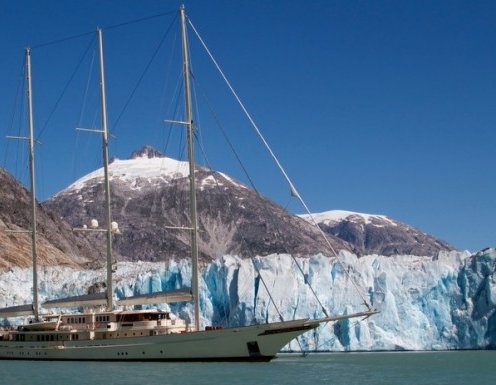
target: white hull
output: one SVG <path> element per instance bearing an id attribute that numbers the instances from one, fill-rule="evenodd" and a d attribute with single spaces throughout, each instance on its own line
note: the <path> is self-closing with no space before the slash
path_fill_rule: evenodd
<path id="1" fill-rule="evenodd" d="M 140 361 L 225 361 L 229 360 L 242 361 L 268 361 L 276 356 L 282 347 L 299 335 L 318 326 L 319 321 L 299 320 L 236 328 L 138 337 L 125 337 L 110 339 L 67 341 L 0 341 L 0 359 L 57 360 Z"/>

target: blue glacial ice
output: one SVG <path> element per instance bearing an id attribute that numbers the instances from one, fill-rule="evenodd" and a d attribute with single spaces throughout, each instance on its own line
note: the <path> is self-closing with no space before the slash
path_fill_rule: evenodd
<path id="1" fill-rule="evenodd" d="M 286 349 L 299 350 L 301 345 L 304 349 L 326 351 L 385 350 L 428 350 L 496 348 L 496 252 L 492 249 L 475 255 L 465 252 L 442 252 L 436 257 L 401 256 L 389 257 L 371 255 L 359 258 L 348 252 L 340 252 L 340 261 L 320 255 L 296 259 L 303 271 L 303 275 L 290 255 L 273 255 L 261 258 L 243 259 L 233 256 L 224 256 L 202 267 L 200 290 L 202 325 L 236 326 L 300 318 L 320 318 L 324 316 L 322 309 L 306 282 L 312 286 L 319 300 L 331 315 L 364 311 L 363 298 L 381 312 L 365 320 L 351 319 L 325 325 L 300 337 L 299 344 L 294 340 Z M 116 298 L 159 291 L 189 287 L 191 280 L 191 267 L 189 261 L 181 260 L 164 263 L 126 262 L 118 263 L 114 291 Z M 65 267 L 42 267 L 39 272 L 40 278 L 39 292 L 41 301 L 73 295 L 85 294 L 89 286 L 105 281 L 105 271 L 77 270 Z M 0 306 L 29 303 L 31 294 L 31 269 L 12 268 L 0 274 Z M 190 303 L 157 305 L 191 321 L 193 310 Z"/>

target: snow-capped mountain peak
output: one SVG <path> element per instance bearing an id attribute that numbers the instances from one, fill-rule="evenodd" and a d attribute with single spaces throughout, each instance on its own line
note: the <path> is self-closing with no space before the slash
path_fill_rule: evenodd
<path id="1" fill-rule="evenodd" d="M 118 180 L 132 184 L 138 179 L 154 184 L 154 182 L 167 181 L 174 179 L 186 177 L 189 175 L 189 166 L 187 161 L 179 161 L 165 156 L 165 155 L 149 146 L 145 146 L 139 151 L 132 152 L 130 159 L 123 160 L 116 158 L 109 165 L 109 176 L 110 180 Z M 82 177 L 69 186 L 65 191 L 76 191 L 81 189 L 89 182 L 95 179 L 103 179 L 103 167 L 102 167 Z"/>
<path id="2" fill-rule="evenodd" d="M 343 210 L 331 210 L 326 212 L 316 213 L 312 214 L 312 216 L 317 223 L 321 223 L 327 225 L 327 226 L 336 223 L 344 221 L 344 220 L 354 222 L 362 222 L 367 225 L 370 224 L 377 226 L 382 226 L 386 223 L 393 226 L 397 226 L 397 223 L 384 215 L 370 214 L 356 212 Z M 310 216 L 306 214 L 300 215 L 303 219 L 310 220 Z"/>
<path id="3" fill-rule="evenodd" d="M 165 158 L 166 156 L 165 154 L 151 146 L 152 145 L 145 145 L 139 150 L 135 151 L 131 154 L 130 159 L 143 158 Z"/>
<path id="4" fill-rule="evenodd" d="M 304 219 L 312 223 L 312 218 L 324 232 L 342 239 L 353 245 L 353 251 L 360 255 L 371 253 L 388 256 L 399 254 L 430 255 L 434 255 L 440 250 L 454 250 L 449 244 L 407 224 L 392 219 L 384 215 L 369 214 L 340 210 L 332 210 L 311 215 L 299 215 Z"/>
<path id="5" fill-rule="evenodd" d="M 127 184 L 134 190 L 170 182 L 175 179 L 185 178 L 189 176 L 189 165 L 188 161 L 182 161 L 171 158 L 149 145 L 146 145 L 137 151 L 134 151 L 128 159 L 122 160 L 114 157 L 109 165 L 109 177 L 111 181 L 119 181 Z M 102 167 L 82 177 L 69 186 L 65 189 L 54 195 L 57 196 L 62 193 L 73 192 L 77 192 L 90 184 L 94 185 L 102 182 L 103 178 L 104 172 Z M 198 181 L 201 189 L 210 186 L 221 186 L 225 183 L 242 188 L 247 187 L 222 172 L 217 172 L 215 178 L 212 173 L 206 179 Z M 197 165 L 195 169 L 195 173 L 199 171 L 208 171 L 202 167 Z"/>

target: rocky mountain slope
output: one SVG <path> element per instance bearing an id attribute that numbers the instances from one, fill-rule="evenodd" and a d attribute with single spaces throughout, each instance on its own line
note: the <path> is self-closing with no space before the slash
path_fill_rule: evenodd
<path id="1" fill-rule="evenodd" d="M 434 256 L 441 250 L 446 251 L 455 250 L 449 244 L 413 227 L 395 220 L 383 215 L 374 215 L 338 210 L 334 210 L 312 215 L 314 219 L 324 232 L 348 242 L 352 247 L 352 251 L 358 255 L 375 254 L 386 256 L 397 255 L 417 255 Z M 309 216 L 301 215 L 303 219 L 310 220 Z"/>
<path id="2" fill-rule="evenodd" d="M 114 237 L 115 259 L 152 261 L 183 258 L 189 255 L 189 231 L 177 228 L 189 226 L 188 202 L 189 198 L 188 164 L 165 156 L 148 145 L 125 160 L 116 159 L 110 164 L 113 220 L 119 223 L 121 234 Z M 308 256 L 327 250 L 316 228 L 307 222 L 308 218 L 294 216 L 281 207 L 226 175 L 198 167 L 196 173 L 198 188 L 198 199 L 201 257 L 207 260 L 230 254 L 246 256 L 286 253 Z M 94 218 L 104 224 L 103 197 L 103 171 L 99 169 L 83 177 L 39 206 L 39 252 L 41 264 L 79 265 L 104 261 L 105 238 L 102 233 L 75 233 L 70 229 L 88 224 Z M 436 255 L 440 250 L 448 251 L 453 249 L 450 245 L 412 227 L 383 216 L 336 211 L 314 215 L 320 227 L 327 233 L 335 249 L 352 251 L 358 255 L 377 254 L 389 256 L 397 254 Z M 29 193 L 5 171 L 0 169 L 0 269 L 13 265 L 29 266 L 31 262 L 29 233 L 10 233 L 5 230 L 30 229 Z"/>
<path id="3" fill-rule="evenodd" d="M 0 167 L 0 269 L 16 266 L 26 267 L 31 266 L 31 233 L 21 232 L 31 229 L 31 220 L 30 197 L 29 192 L 16 181 L 14 177 Z M 57 215 L 38 204 L 37 208 L 38 216 L 37 223 L 38 231 L 38 259 L 40 265 L 65 265 L 75 267 L 84 265 L 98 259 L 100 253 L 83 235 L 74 233 L 69 225 L 61 220 Z"/>
<path id="4" fill-rule="evenodd" d="M 177 228 L 190 226 L 188 205 L 189 195 L 188 164 L 167 157 L 150 147 L 145 147 L 140 151 L 136 152 L 127 160 L 114 159 L 109 168 L 111 183 L 113 220 L 119 223 L 121 234 L 114 238 L 114 248 L 123 260 L 136 260 L 153 261 L 187 257 L 190 251 L 189 243 L 190 235 L 189 231 Z M 312 255 L 326 250 L 317 229 L 302 219 L 289 213 L 281 207 L 224 174 L 198 167 L 196 173 L 200 236 L 199 248 L 202 258 L 207 260 L 230 254 L 245 256 L 264 255 L 275 253 L 288 253 L 300 255 Z M 87 175 L 53 197 L 44 202 L 44 206 L 58 213 L 66 221 L 76 227 L 89 223 L 93 217 L 104 224 L 103 199 L 103 172 L 101 169 Z M 350 246 L 340 239 L 331 235 L 331 239 L 336 249 L 350 250 Z M 103 245 L 103 237 L 95 237 L 95 243 Z"/>

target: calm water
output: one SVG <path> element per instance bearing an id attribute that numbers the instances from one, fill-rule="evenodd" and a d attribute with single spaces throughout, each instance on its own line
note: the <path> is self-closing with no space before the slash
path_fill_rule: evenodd
<path id="1" fill-rule="evenodd" d="M 181 384 L 185 385 L 208 384 L 263 384 L 280 385 L 331 384 L 347 385 L 349 384 L 372 385 L 402 384 L 428 385 L 437 384 L 455 385 L 462 384 L 491 385 L 496 384 L 496 351 L 467 351 L 463 352 L 409 353 L 350 353 L 316 354 L 304 358 L 293 355 L 282 355 L 271 363 L 111 363 L 0 361 L 0 384 L 10 385 L 27 384 L 71 385 L 84 384 L 113 384 L 120 385 L 135 384 L 158 385 Z"/>

